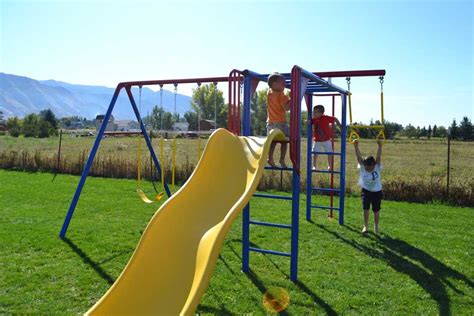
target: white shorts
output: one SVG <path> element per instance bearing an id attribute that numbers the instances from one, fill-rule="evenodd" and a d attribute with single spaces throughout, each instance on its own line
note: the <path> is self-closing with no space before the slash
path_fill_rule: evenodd
<path id="1" fill-rule="evenodd" d="M 313 141 L 313 144 L 312 151 L 317 152 L 333 152 L 332 144 L 330 140 L 326 140 L 328 141 L 321 142 L 317 142 Z"/>

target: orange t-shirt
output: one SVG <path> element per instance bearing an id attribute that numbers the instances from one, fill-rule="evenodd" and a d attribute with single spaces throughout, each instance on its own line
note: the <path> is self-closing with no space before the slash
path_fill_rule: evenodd
<path id="1" fill-rule="evenodd" d="M 284 94 L 283 91 L 273 91 L 270 89 L 267 96 L 267 123 L 286 123 L 286 111 L 285 106 L 288 102 L 290 100 L 289 97 Z"/>

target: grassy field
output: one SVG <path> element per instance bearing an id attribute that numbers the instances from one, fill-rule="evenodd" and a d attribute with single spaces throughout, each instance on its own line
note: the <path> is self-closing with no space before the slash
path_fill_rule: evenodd
<path id="1" fill-rule="evenodd" d="M 419 140 L 389 140 L 385 142 L 383 152 L 383 163 L 385 167 L 383 175 L 387 199 L 424 202 L 439 201 L 448 201 L 453 204 L 473 206 L 474 196 L 474 144 L 467 142 L 452 142 L 451 155 L 451 196 L 447 199 L 446 190 L 447 147 L 445 139 Z M 58 138 L 41 139 L 27 138 L 14 138 L 7 136 L 0 136 L 0 167 L 11 169 L 18 165 L 20 170 L 55 170 Z M 137 169 L 137 138 L 104 138 L 91 170 L 91 175 L 136 179 Z M 75 138 L 65 135 L 63 139 L 60 172 L 72 174 L 80 174 L 93 142 L 94 138 Z M 198 146 L 204 147 L 206 140 L 199 140 L 177 139 L 177 157 L 176 176 L 177 182 L 182 183 L 189 177 L 198 159 Z M 358 173 L 352 146 L 347 144 L 346 185 L 349 192 L 358 193 L 357 183 Z M 273 172 L 264 177 L 260 189 L 274 189 L 290 191 L 291 181 L 289 174 L 281 176 L 279 172 Z M 165 169 L 168 181 L 170 183 L 171 157 L 171 140 L 167 140 L 164 145 Z M 360 149 L 364 155 L 375 154 L 376 146 L 374 140 L 362 140 Z M 150 168 L 149 157 L 143 139 L 142 144 L 142 158 L 143 174 L 148 177 Z M 306 148 L 307 140 L 302 140 L 302 182 L 305 183 L 306 175 Z M 314 186 L 329 186 L 329 175 L 317 175 L 314 179 Z M 327 164 L 326 157 L 320 157 L 318 163 L 319 168 L 326 168 Z M 159 155 L 159 143 L 156 139 L 154 143 L 155 152 Z M 340 151 L 340 144 L 336 142 L 336 150 Z M 336 169 L 340 163 L 336 158 Z M 338 187 L 338 177 L 334 183 Z"/>
<path id="2" fill-rule="evenodd" d="M 313 223 L 306 222 L 301 215 L 299 282 L 294 284 L 288 280 L 289 259 L 251 253 L 251 273 L 247 275 L 240 272 L 241 256 L 241 227 L 239 219 L 234 225 L 225 243 L 213 277 L 198 309 L 201 314 L 246 314 L 259 315 L 267 313 L 262 305 L 262 296 L 268 288 L 276 286 L 286 289 L 290 296 L 290 304 L 285 313 L 291 315 L 324 314 L 375 314 L 472 315 L 474 308 L 474 271 L 472 246 L 474 239 L 474 209 L 435 205 L 426 205 L 384 201 L 381 216 L 381 235 L 360 235 L 361 212 L 359 198 L 347 198 L 346 225 L 338 226 L 337 221 L 327 219 L 325 213 L 315 213 Z M 26 173 L 0 170 L 0 314 L 82 314 L 109 288 L 127 262 L 151 216 L 160 205 L 146 205 L 140 202 L 134 191 L 135 183 L 129 180 L 94 178 L 88 179 L 68 232 L 68 239 L 61 241 L 58 234 L 78 180 L 75 176 L 59 175 L 53 183 L 49 173 Z M 290 216 L 288 202 L 252 199 L 252 218 L 289 224 Z M 289 232 L 266 227 L 258 227 L 251 230 L 251 242 L 261 247 L 284 251 L 289 250 Z"/>

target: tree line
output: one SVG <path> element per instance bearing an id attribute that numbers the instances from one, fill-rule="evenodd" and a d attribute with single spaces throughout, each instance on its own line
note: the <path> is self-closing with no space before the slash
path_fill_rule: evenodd
<path id="1" fill-rule="evenodd" d="M 44 138 L 57 135 L 58 125 L 58 121 L 55 115 L 52 110 L 48 109 L 46 110 L 42 110 L 39 114 L 33 113 L 26 115 L 22 120 L 17 117 L 9 118 L 6 123 L 10 136 L 17 137 L 23 135 L 26 137 L 35 137 Z"/>
<path id="2" fill-rule="evenodd" d="M 154 106 L 151 113 L 143 118 L 145 124 L 155 130 L 172 130 L 175 122 L 187 122 L 190 130 L 199 130 L 198 121 L 203 119 L 216 121 L 216 127 L 227 127 L 228 104 L 225 103 L 223 92 L 213 84 L 199 86 L 193 90 L 191 105 L 191 110 L 186 112 L 182 118 L 178 113 L 174 114 L 165 110 L 158 106 Z M 424 127 L 410 125 L 404 126 L 395 122 L 385 121 L 384 128 L 386 139 L 393 139 L 399 137 L 416 138 L 445 138 L 449 135 L 453 140 L 474 141 L 474 132 L 471 120 L 467 117 L 463 117 L 459 124 L 454 120 L 448 128 L 436 125 Z M 49 108 L 37 114 L 29 114 L 22 120 L 16 117 L 7 120 L 7 127 L 10 131 L 10 135 L 15 136 L 22 134 L 26 137 L 46 137 L 57 134 L 58 120 Z M 266 126 L 267 112 L 266 97 L 269 89 L 265 89 L 255 92 L 251 100 L 251 134 L 256 135 L 266 135 Z M 374 138 L 379 131 L 371 129 L 359 129 L 359 135 L 364 138 Z M 60 119 L 61 126 L 71 124 L 71 121 L 82 118 L 64 118 Z M 303 137 L 307 136 L 307 129 L 304 125 L 301 131 Z M 304 123 L 307 119 L 307 112 L 303 111 L 301 116 Z M 382 125 L 379 120 L 369 122 L 369 125 Z M 86 126 L 94 122 L 82 119 Z M 335 136 L 340 136 L 338 130 Z"/>
<path id="3" fill-rule="evenodd" d="M 212 84 L 202 85 L 192 90 L 191 110 L 186 112 L 182 118 L 179 113 L 173 113 L 165 110 L 157 105 L 152 108 L 151 114 L 145 116 L 143 119 L 144 124 L 151 127 L 155 130 L 169 130 L 173 129 L 173 124 L 177 122 L 187 122 L 189 125 L 189 130 L 199 130 L 199 120 L 207 120 L 216 121 L 216 127 L 227 127 L 227 120 L 228 106 L 225 102 L 223 92 L 218 89 L 216 85 Z"/>

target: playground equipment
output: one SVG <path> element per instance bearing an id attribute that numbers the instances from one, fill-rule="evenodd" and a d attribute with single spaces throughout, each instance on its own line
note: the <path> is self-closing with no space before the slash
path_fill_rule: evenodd
<path id="1" fill-rule="evenodd" d="M 89 310 L 87 314 L 126 314 L 143 315 L 147 314 L 166 315 L 190 315 L 194 313 L 207 286 L 227 234 L 235 220 L 256 189 L 262 175 L 271 142 L 275 139 L 284 139 L 283 133 L 276 129 L 265 139 L 254 137 L 238 137 L 223 129 L 218 129 L 210 138 L 199 162 L 191 177 L 155 214 L 147 226 L 135 251 L 127 265 L 117 280 L 104 296 Z"/>
<path id="2" fill-rule="evenodd" d="M 380 88 L 380 104 L 381 112 L 380 125 L 367 125 L 353 124 L 352 119 L 352 93 L 348 94 L 349 106 L 350 130 L 349 141 L 352 143 L 360 139 L 360 134 L 359 136 L 358 130 L 363 129 L 373 129 L 377 131 L 376 139 L 385 139 L 384 126 L 384 99 L 383 92 L 384 74 L 379 76 Z M 348 90 L 350 92 L 351 76 L 346 78 Z"/>
<path id="3" fill-rule="evenodd" d="M 312 117 L 312 99 L 315 94 L 333 94 L 341 97 L 341 151 L 326 154 L 340 157 L 340 170 L 331 172 L 339 175 L 339 189 L 313 188 L 311 178 L 313 172 L 310 164 L 312 155 L 321 153 L 311 151 L 312 129 L 308 125 L 308 145 L 307 220 L 311 220 L 311 208 L 338 210 L 339 224 L 344 224 L 345 159 L 346 133 L 346 98 L 351 93 L 322 78 L 385 75 L 385 70 L 311 73 L 295 65 L 290 73 L 282 74 L 292 93 L 290 108 L 290 138 L 284 138 L 279 130 L 272 131 L 266 139 L 251 137 L 250 105 L 251 97 L 260 81 L 266 81 L 269 74 L 260 74 L 247 70 L 232 70 L 228 77 L 123 82 L 118 85 L 103 121 L 108 121 L 120 91 L 125 89 L 138 121 L 154 163 L 162 179 L 166 194 L 170 197 L 171 193 L 163 176 L 164 173 L 154 152 L 130 89 L 135 86 L 174 84 L 182 83 L 229 82 L 229 94 L 228 129 L 233 135 L 220 128 L 212 135 L 194 172 L 183 187 L 156 212 L 143 235 L 134 254 L 117 281 L 101 300 L 91 309 L 90 313 L 133 313 L 184 314 L 193 313 L 207 285 L 224 239 L 237 215 L 243 208 L 242 239 L 242 271 L 249 272 L 250 252 L 290 257 L 290 280 L 297 282 L 298 254 L 301 139 L 301 105 L 304 97 L 308 110 L 308 116 Z M 256 221 L 250 219 L 250 202 L 251 196 L 291 201 L 291 225 Z M 287 252 L 250 247 L 250 225 L 256 225 L 291 230 L 291 251 Z M 264 194 L 253 194 L 264 170 L 292 171 L 292 196 Z M 64 238 L 90 167 L 107 124 L 102 124 L 98 133 L 61 230 L 60 237 Z M 273 141 L 289 142 L 292 168 L 265 167 L 269 147 Z M 339 207 L 316 206 L 311 204 L 312 192 L 335 192 L 339 197 Z M 161 162 L 164 156 L 160 147 Z"/>
<path id="4" fill-rule="evenodd" d="M 140 81 L 128 82 L 123 82 L 118 84 L 115 90 L 111 101 L 104 117 L 104 122 L 108 122 L 110 118 L 120 92 L 124 89 L 128 97 L 133 110 L 140 127 L 141 133 L 145 139 L 146 143 L 154 164 L 159 176 L 163 179 L 162 174 L 162 170 L 153 148 L 149 137 L 141 118 L 140 112 L 138 108 L 132 93 L 132 87 L 157 85 L 161 86 L 167 84 L 173 84 L 205 82 L 228 82 L 228 77 L 213 77 L 211 78 L 179 79 L 165 80 Z M 60 238 L 64 238 L 75 210 L 88 174 L 97 151 L 105 132 L 106 124 L 102 123 L 100 127 L 84 168 L 73 198 L 70 205 L 60 232 Z M 168 186 L 167 181 L 163 181 L 164 189 L 167 196 L 171 197 L 171 192 Z"/>
<path id="5" fill-rule="evenodd" d="M 290 103 L 290 138 L 282 140 L 290 143 L 290 157 L 292 164 L 292 168 L 265 167 L 266 170 L 292 171 L 292 197 L 267 194 L 254 194 L 254 197 L 275 199 L 291 201 L 291 225 L 257 221 L 250 219 L 250 204 L 246 206 L 243 212 L 242 241 L 242 269 L 245 273 L 249 271 L 250 252 L 256 252 L 287 257 L 290 257 L 290 280 L 297 281 L 298 261 L 299 208 L 300 184 L 300 155 L 301 139 L 300 135 L 301 117 L 301 102 L 304 97 L 310 110 L 311 107 L 310 94 L 318 92 L 338 93 L 342 97 L 344 105 L 347 91 L 334 85 L 314 74 L 306 71 L 298 66 L 294 66 L 291 73 L 283 73 L 287 88 L 291 89 L 292 97 Z M 240 134 L 240 92 L 241 88 L 239 81 L 243 82 L 243 96 L 242 135 L 246 136 L 251 135 L 250 117 L 251 113 L 250 108 L 251 95 L 255 92 L 259 82 L 267 80 L 269 74 L 261 74 L 248 70 L 244 71 L 234 70 L 229 75 L 229 129 L 236 134 Z M 291 247 L 290 252 L 284 252 L 250 247 L 250 225 L 257 225 L 291 230 Z M 345 118 L 343 114 L 342 124 L 345 134 Z M 343 204 L 340 216 L 340 221 L 343 220 Z"/>
<path id="6" fill-rule="evenodd" d="M 350 93 L 350 78 L 348 88 L 345 98 L 341 93 L 341 121 L 342 129 L 341 133 L 340 152 L 320 152 L 312 151 L 312 126 L 308 125 L 307 133 L 308 137 L 307 152 L 307 170 L 306 193 L 306 220 L 311 221 L 312 210 L 318 210 L 329 211 L 329 217 L 334 218 L 334 212 L 337 212 L 339 224 L 344 224 L 345 183 L 346 136 L 347 107 L 345 102 L 349 102 L 349 119 L 352 124 L 351 91 Z M 326 72 L 317 73 L 317 75 L 326 78 L 330 81 L 334 78 L 340 78 L 365 77 L 378 76 L 379 78 L 385 76 L 385 70 L 358 70 L 354 71 L 348 71 Z M 339 169 L 325 170 L 312 170 L 312 159 L 313 155 L 330 155 L 334 167 L 334 157 L 339 157 Z M 306 102 L 308 111 L 308 117 L 312 117 L 312 110 L 313 98 L 324 96 L 329 96 L 333 98 L 332 106 L 334 109 L 334 98 L 338 96 L 337 94 L 325 93 L 321 90 L 307 96 Z M 324 175 L 325 174 L 330 174 L 330 187 L 313 187 L 313 173 Z M 330 199 L 329 205 L 313 204 L 312 200 L 315 193 L 329 195 Z M 334 175 L 339 175 L 339 188 L 334 188 Z M 350 130 L 349 141 L 352 142 L 354 135 L 358 135 L 354 130 Z M 334 197 L 339 196 L 338 206 L 335 205 Z M 357 125 L 349 125 L 350 128 L 362 128 L 362 125 L 356 126 Z M 334 149 L 334 133 L 332 133 L 331 141 Z"/>

